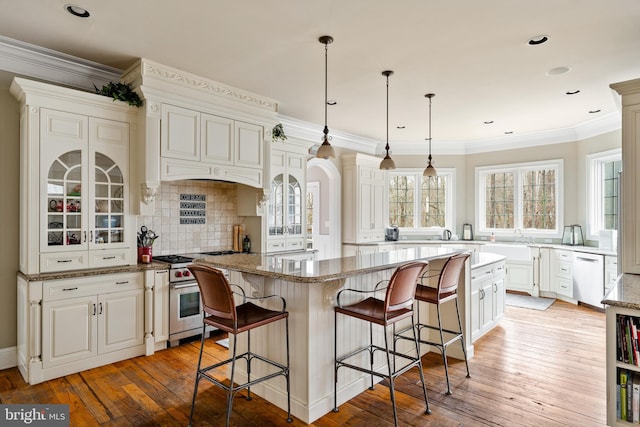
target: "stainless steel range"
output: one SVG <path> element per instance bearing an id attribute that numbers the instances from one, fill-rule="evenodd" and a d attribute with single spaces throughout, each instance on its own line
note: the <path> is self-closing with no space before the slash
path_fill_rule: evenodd
<path id="1" fill-rule="evenodd" d="M 170 264 L 169 275 L 170 296 L 169 301 L 169 342 L 170 346 L 178 345 L 180 340 L 186 338 L 198 335 L 202 332 L 203 319 L 202 306 L 198 284 L 187 267 L 193 260 L 196 255 L 221 255 L 235 253 L 231 251 L 217 251 L 215 252 L 208 252 L 191 256 L 176 255 L 154 256 L 154 260 Z M 215 329 L 208 327 L 207 332 Z"/>

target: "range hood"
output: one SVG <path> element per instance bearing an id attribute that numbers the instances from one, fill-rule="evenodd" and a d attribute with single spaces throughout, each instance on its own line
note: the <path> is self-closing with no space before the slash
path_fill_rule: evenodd
<path id="1" fill-rule="evenodd" d="M 161 182 L 189 179 L 205 179 L 239 183 L 261 190 L 264 200 L 268 195 L 269 189 L 271 131 L 277 122 L 278 103 L 274 100 L 142 58 L 122 75 L 121 81 L 134 87 L 144 101 L 144 106 L 140 109 L 136 142 L 131 158 L 132 182 L 131 188 L 138 191 L 139 214 L 154 214 L 155 197 Z"/>

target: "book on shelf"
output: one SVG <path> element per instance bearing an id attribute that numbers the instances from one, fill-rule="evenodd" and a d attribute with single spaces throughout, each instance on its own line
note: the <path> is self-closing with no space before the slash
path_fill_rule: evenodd
<path id="1" fill-rule="evenodd" d="M 631 407 L 632 415 L 631 420 L 628 419 L 628 421 L 632 421 L 634 423 L 640 423 L 640 373 L 633 373 L 632 386 L 632 403 Z"/>
<path id="2" fill-rule="evenodd" d="M 627 421 L 627 370 L 623 369 L 620 369 L 619 374 L 620 399 L 620 419 Z"/>

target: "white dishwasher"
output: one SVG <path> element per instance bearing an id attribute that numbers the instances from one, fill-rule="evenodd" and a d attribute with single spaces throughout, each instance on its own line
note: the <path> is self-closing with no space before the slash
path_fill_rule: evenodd
<path id="1" fill-rule="evenodd" d="M 600 308 L 605 308 L 601 303 L 604 295 L 604 259 L 603 255 L 592 254 L 588 253 L 574 252 L 573 263 L 573 297 L 578 301 Z"/>

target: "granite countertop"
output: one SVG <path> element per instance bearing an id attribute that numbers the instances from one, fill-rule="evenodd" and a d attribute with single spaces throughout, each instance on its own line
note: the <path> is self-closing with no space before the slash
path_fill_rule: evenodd
<path id="1" fill-rule="evenodd" d="M 373 246 L 396 245 L 396 244 L 405 245 L 415 244 L 416 245 L 430 245 L 465 244 L 486 246 L 493 245 L 522 245 L 532 247 L 540 247 L 565 250 L 576 252 L 588 253 L 612 256 L 616 256 L 616 251 L 589 246 L 574 246 L 549 243 L 531 243 L 523 242 L 501 241 L 491 242 L 487 240 L 454 240 L 426 239 L 420 240 L 406 239 L 402 239 L 397 241 L 383 241 L 352 244 L 346 244 L 344 245 L 363 246 Z"/>
<path id="2" fill-rule="evenodd" d="M 51 280 L 64 279 L 97 275 L 122 273 L 139 272 L 150 270 L 164 270 L 168 269 L 167 263 L 153 262 L 149 264 L 143 264 L 119 266 L 100 268 L 66 271 L 45 273 L 33 274 L 25 274 L 19 271 L 18 275 L 28 281 L 34 281 Z"/>
<path id="3" fill-rule="evenodd" d="M 198 258 L 193 263 L 264 276 L 305 283 L 313 283 L 324 282 L 396 267 L 410 261 L 438 259 L 465 251 L 462 250 L 424 246 L 393 250 L 387 252 L 361 255 L 316 261 L 304 260 L 291 260 L 277 255 L 259 254 L 237 254 Z"/>
<path id="4" fill-rule="evenodd" d="M 473 253 L 470 260 L 471 264 L 471 269 L 479 268 L 493 263 L 503 261 L 508 258 L 506 256 L 487 252 L 479 252 L 477 253 Z"/>
<path id="5" fill-rule="evenodd" d="M 636 310 L 640 310 L 640 275 L 630 274 L 622 274 L 603 299 L 602 303 L 607 305 L 632 309 Z"/>

